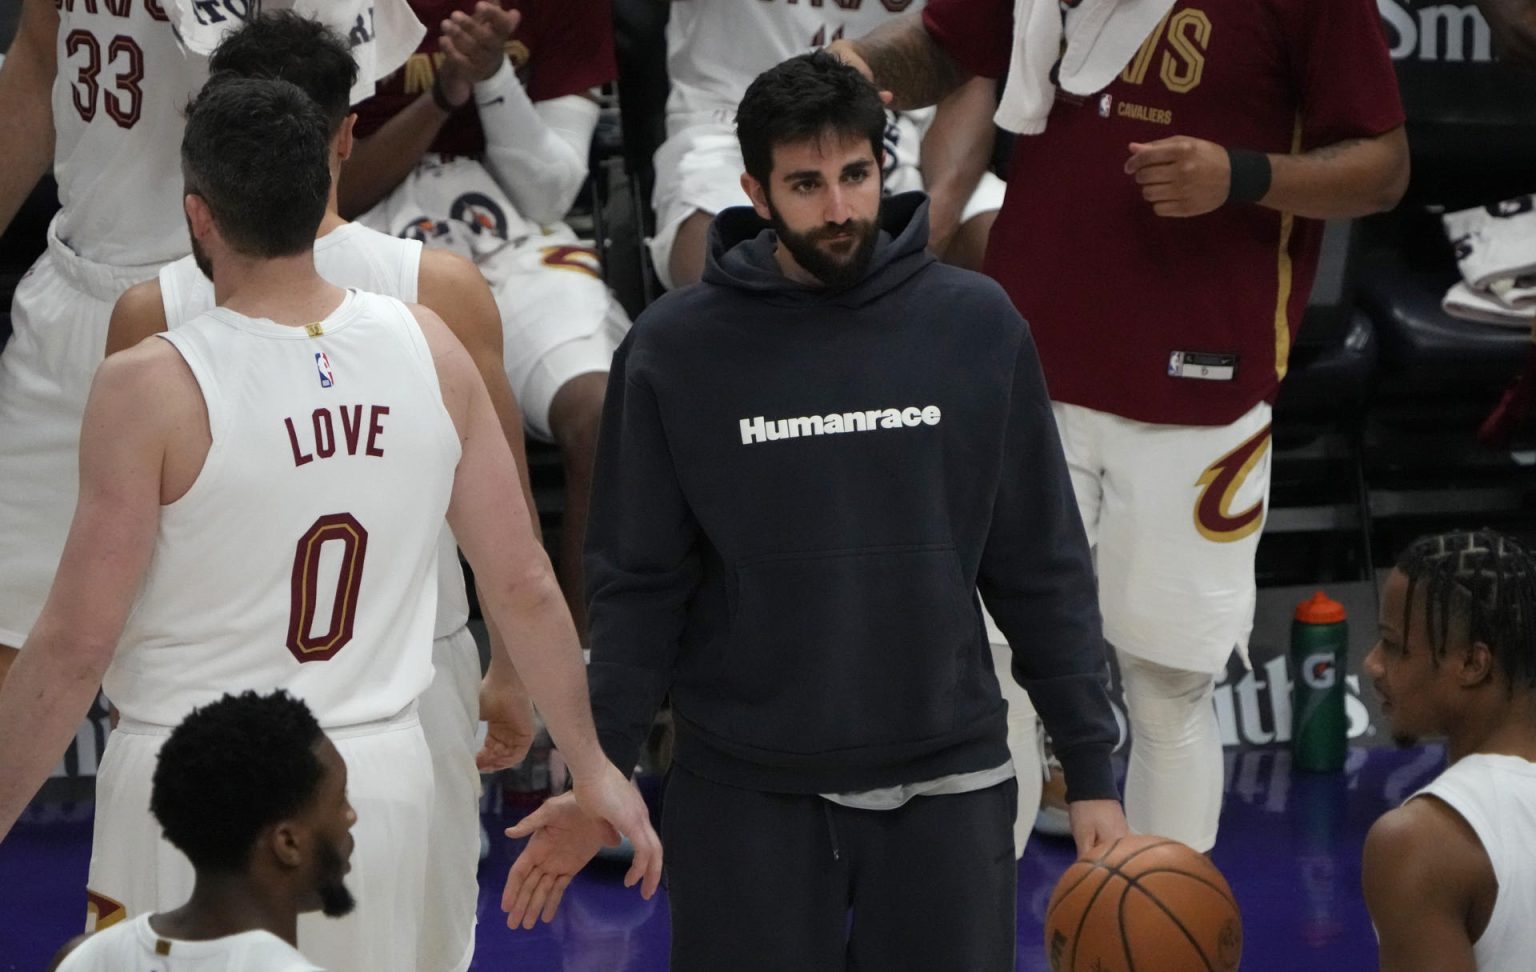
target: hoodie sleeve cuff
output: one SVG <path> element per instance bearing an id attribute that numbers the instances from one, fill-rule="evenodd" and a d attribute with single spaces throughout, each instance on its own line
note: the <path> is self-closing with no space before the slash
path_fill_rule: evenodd
<path id="1" fill-rule="evenodd" d="M 1055 752 L 1056 758 L 1060 761 L 1067 786 L 1066 798 L 1069 803 L 1084 800 L 1109 799 L 1119 801 L 1121 797 L 1116 786 L 1110 758 L 1111 746 L 1093 744 Z"/>

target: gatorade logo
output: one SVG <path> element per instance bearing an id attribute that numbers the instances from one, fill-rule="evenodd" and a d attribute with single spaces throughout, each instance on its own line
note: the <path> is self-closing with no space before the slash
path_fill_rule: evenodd
<path id="1" fill-rule="evenodd" d="M 1334 686 L 1336 679 L 1335 663 L 1331 654 L 1315 654 L 1307 657 L 1301 667 L 1301 672 L 1304 682 L 1311 688 L 1317 690 L 1325 690 L 1330 689 Z"/>

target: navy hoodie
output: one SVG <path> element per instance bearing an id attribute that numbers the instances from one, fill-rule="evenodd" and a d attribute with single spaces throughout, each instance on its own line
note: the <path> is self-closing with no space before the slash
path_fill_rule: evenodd
<path id="1" fill-rule="evenodd" d="M 885 200 L 879 241 L 865 277 L 841 291 L 811 287 L 786 279 L 774 258 L 775 234 L 750 208 L 727 209 L 714 220 L 703 283 L 665 296 L 640 316 L 613 360 L 602 424 L 586 550 L 593 710 L 602 746 L 617 766 L 632 766 L 663 697 L 672 694 L 678 764 L 724 785 L 791 793 L 855 791 L 992 768 L 1007 760 L 1004 704 L 993 672 L 977 591 L 1010 641 L 1014 676 L 1028 689 L 1062 761 L 1072 799 L 1117 797 L 1108 758 L 1118 734 L 1105 689 L 1106 663 L 1092 567 L 1033 341 L 1003 290 L 988 278 L 940 264 L 927 252 L 927 202 L 914 192 Z"/>

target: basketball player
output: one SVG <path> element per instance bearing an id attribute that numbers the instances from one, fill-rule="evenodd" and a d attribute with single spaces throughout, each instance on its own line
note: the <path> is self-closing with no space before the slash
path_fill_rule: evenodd
<path id="1" fill-rule="evenodd" d="M 489 391 L 518 466 L 526 503 L 533 510 L 523 453 L 522 420 L 502 369 L 500 317 L 486 283 L 471 263 L 445 250 L 424 250 L 418 241 L 395 238 L 343 220 L 336 214 L 334 178 L 352 143 L 348 97 L 357 69 L 345 41 L 323 25 L 289 10 L 259 16 L 225 36 L 210 60 L 210 71 L 246 77 L 281 77 L 296 84 L 321 105 L 334 125 L 331 140 L 331 193 L 315 250 L 316 269 L 331 282 L 423 304 L 440 316 L 466 347 Z M 478 884 L 480 785 L 474 756 L 481 680 L 479 651 L 467 626 L 469 606 L 456 543 L 446 530 L 440 542 L 432 682 L 419 705 L 422 728 L 433 757 L 436 788 L 428 860 L 428 918 L 423 924 L 421 970 L 463 970 L 472 958 Z M 163 268 L 157 278 L 132 287 L 117 303 L 108 332 L 107 354 L 130 347 L 145 337 L 188 322 L 215 306 L 213 286 L 190 256 Z M 521 762 L 537 729 L 526 696 L 498 646 L 491 654 L 494 669 L 484 683 L 489 732 L 482 770 L 490 771 Z M 509 685 L 510 698 L 491 690 Z"/>
<path id="2" fill-rule="evenodd" d="M 473 259 L 492 286 L 505 328 L 505 369 L 532 436 L 560 447 L 566 493 L 558 560 L 561 580 L 579 632 L 586 632 L 581 566 L 595 442 L 609 361 L 630 320 L 605 285 L 596 252 L 563 221 L 586 180 L 588 155 L 599 112 L 591 91 L 615 76 L 611 23 L 607 0 L 568 0 L 560 4 L 507 0 L 499 4 L 469 0 L 411 0 L 411 7 L 430 30 L 403 70 L 384 80 L 375 96 L 359 106 L 358 142 L 340 180 L 340 211 L 381 232 L 422 239 L 428 248 L 449 248 Z"/>
<path id="3" fill-rule="evenodd" d="M 666 141 L 656 152 L 653 200 L 657 229 L 650 246 L 656 273 L 669 290 L 699 281 L 705 262 L 708 226 L 715 212 L 745 203 L 739 185 L 744 166 L 734 136 L 734 109 L 749 84 L 760 72 L 787 58 L 843 38 L 862 35 L 887 22 L 910 3 L 853 3 L 737 2 L 733 0 L 688 0 L 671 3 L 667 28 L 667 64 L 671 87 L 667 102 Z M 887 191 L 928 190 L 932 200 L 932 246 L 942 259 L 979 270 L 990 227 L 1003 198 L 1004 184 L 987 170 L 994 133 L 990 115 L 995 99 L 993 82 L 982 79 L 958 92 L 936 114 L 927 110 L 891 114 L 885 135 Z"/>
<path id="4" fill-rule="evenodd" d="M 437 545 L 445 512 L 480 580 L 487 607 L 589 802 L 631 837 L 638 850 L 633 878 L 659 879 L 658 846 L 628 778 L 603 760 L 591 732 L 580 652 L 547 561 L 528 527 L 513 462 L 484 387 L 462 347 L 429 310 L 327 284 L 314 270 L 312 249 L 329 190 L 330 122 L 308 97 L 288 82 L 221 78 L 205 88 L 189 112 L 183 147 L 188 224 L 221 306 L 202 318 L 114 357 L 100 369 L 82 433 L 82 490 L 75 525 L 44 615 L 0 695 L 0 834 L 7 830 L 66 746 L 99 681 L 123 715 L 102 759 L 90 881 L 102 904 L 132 916 L 180 900 L 189 891 L 190 868 L 153 833 L 142 783 L 169 726 L 224 689 L 283 687 L 309 703 L 347 761 L 360 817 L 354 884 L 367 907 L 345 921 L 301 925 L 300 947 L 320 964 L 337 969 L 415 969 L 433 779 L 413 704 L 429 682 Z"/>
<path id="5" fill-rule="evenodd" d="M 182 129 L 182 109 L 207 77 L 206 58 L 189 53 L 178 43 L 171 16 L 195 19 L 202 7 L 191 0 L 119 0 L 115 2 L 23 0 L 17 35 L 0 70 L 0 230 L 4 229 L 52 161 L 62 207 L 49 229 L 47 249 L 17 287 L 12 308 L 13 335 L 0 358 L 0 504 L 0 676 L 0 682 L 40 611 L 59 561 L 77 493 L 79 430 L 90 381 L 100 358 L 113 303 L 128 286 L 154 276 L 160 266 L 189 252 L 179 204 L 182 185 L 175 151 Z M 345 23 L 374 22 L 373 6 L 401 0 L 272 0 L 267 6 L 290 6 Z M 374 69 L 362 78 L 367 83 L 398 65 L 370 55 L 398 47 L 386 30 L 394 18 L 378 18 L 376 31 L 353 30 L 349 39 Z M 213 14 L 234 25 L 244 5 L 224 4 Z"/>
<path id="6" fill-rule="evenodd" d="M 319 972 L 295 947 L 299 913 L 317 910 L 332 918 L 349 914 L 355 903 L 344 881 L 353 845 L 349 832 L 357 818 L 347 798 L 347 766 L 306 705 L 284 692 L 227 696 L 194 710 L 166 739 L 155 765 L 149 806 L 165 835 L 193 864 L 197 879 L 191 898 L 175 910 L 143 915 L 68 943 L 54 961 L 59 972 L 155 972 L 170 967 L 183 972 Z"/>
<path id="7" fill-rule="evenodd" d="M 1116 731 L 1103 682 L 1105 662 L 1087 550 L 1028 329 L 992 281 L 937 262 L 926 248 L 926 200 L 917 192 L 881 199 L 884 106 L 872 85 L 832 56 L 818 51 L 773 67 L 747 89 L 736 118 L 752 207 L 721 212 L 705 281 L 653 304 L 619 350 L 608 394 L 590 540 L 593 708 L 605 749 L 620 766 L 633 761 L 662 697 L 670 693 L 678 737 L 665 797 L 673 970 L 1014 969 L 1016 871 L 1012 837 L 1016 790 L 1005 738 L 1005 709 L 990 660 L 976 590 L 1012 639 L 1012 672 L 1031 687 L 1067 770 L 1073 830 L 1080 852 L 1126 833 L 1108 758 Z M 566 881 L 600 843 L 563 801 L 551 801 L 512 833 L 535 835 L 512 869 L 503 902 L 514 925 L 552 917 Z"/>
<path id="8" fill-rule="evenodd" d="M 893 93 L 896 106 L 928 103 L 974 78 L 1009 76 L 997 117 L 1027 135 L 1014 141 L 1005 203 L 990 238 L 985 270 L 1004 286 L 1037 340 L 1082 519 L 1096 556 L 1105 635 L 1117 652 L 1132 736 L 1125 796 L 1133 830 L 1172 837 L 1204 852 L 1215 844 L 1223 790 L 1221 742 L 1211 693 L 1235 648 L 1245 662 L 1256 593 L 1252 566 L 1269 494 L 1270 411 L 1317 267 L 1324 219 L 1357 217 L 1394 206 L 1408 182 L 1402 103 L 1373 0 L 1283 0 L 1273 5 L 1166 0 L 1166 15 L 1134 33 L 1123 25 L 1150 6 L 1086 0 L 1066 11 L 1067 64 L 1094 62 L 1107 84 L 1091 96 L 1057 95 L 1050 81 L 1021 69 L 1031 49 L 1014 26 L 1014 0 L 931 0 L 924 9 L 836 49 Z"/>
<path id="9" fill-rule="evenodd" d="M 1361 666 L 1375 686 L 1394 737 L 1405 744 L 1427 735 L 1445 736 L 1450 764 L 1443 774 L 1372 825 L 1364 846 L 1362 884 L 1379 943 L 1382 972 L 1528 969 L 1536 952 L 1536 559 L 1512 539 L 1487 530 L 1423 537 L 1404 551 L 1383 589 L 1379 640 Z"/>

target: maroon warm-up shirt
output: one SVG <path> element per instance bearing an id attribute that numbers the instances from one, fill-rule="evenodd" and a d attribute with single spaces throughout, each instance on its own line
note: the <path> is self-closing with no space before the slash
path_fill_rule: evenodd
<path id="1" fill-rule="evenodd" d="M 1103 91 L 1082 99 L 1059 91 L 1044 133 L 1015 139 L 1005 202 L 989 242 L 985 270 L 1001 282 L 1034 332 L 1053 399 L 1153 423 L 1226 425 L 1277 391 L 1292 339 L 1304 312 L 1318 260 L 1323 224 L 1250 204 L 1231 204 L 1195 219 L 1159 218 L 1123 169 L 1130 145 L 1183 134 L 1232 147 L 1282 154 L 1380 134 L 1402 125 L 1405 116 L 1374 0 L 1179 0 L 1124 71 Z M 1012 0 L 930 0 L 922 15 L 928 31 L 959 64 L 979 75 L 998 78 L 1008 67 L 1013 35 Z M 1234 361 L 1231 381 L 1171 376 L 1170 361 L 1178 352 L 1195 353 L 1200 361 Z"/>
<path id="2" fill-rule="evenodd" d="M 617 75 L 610 8 L 606 0 L 501 0 L 504 9 L 520 11 L 522 19 L 507 45 L 512 62 L 532 101 L 537 102 L 579 93 L 612 80 Z M 433 85 L 441 22 L 457 9 L 472 14 L 477 0 L 410 0 L 410 5 L 428 32 L 405 66 L 380 83 L 375 96 L 359 105 L 356 130 L 359 137 L 371 134 Z M 479 155 L 485 148 L 484 136 L 473 101 L 451 116 L 429 149 L 434 152 L 456 155 Z"/>

